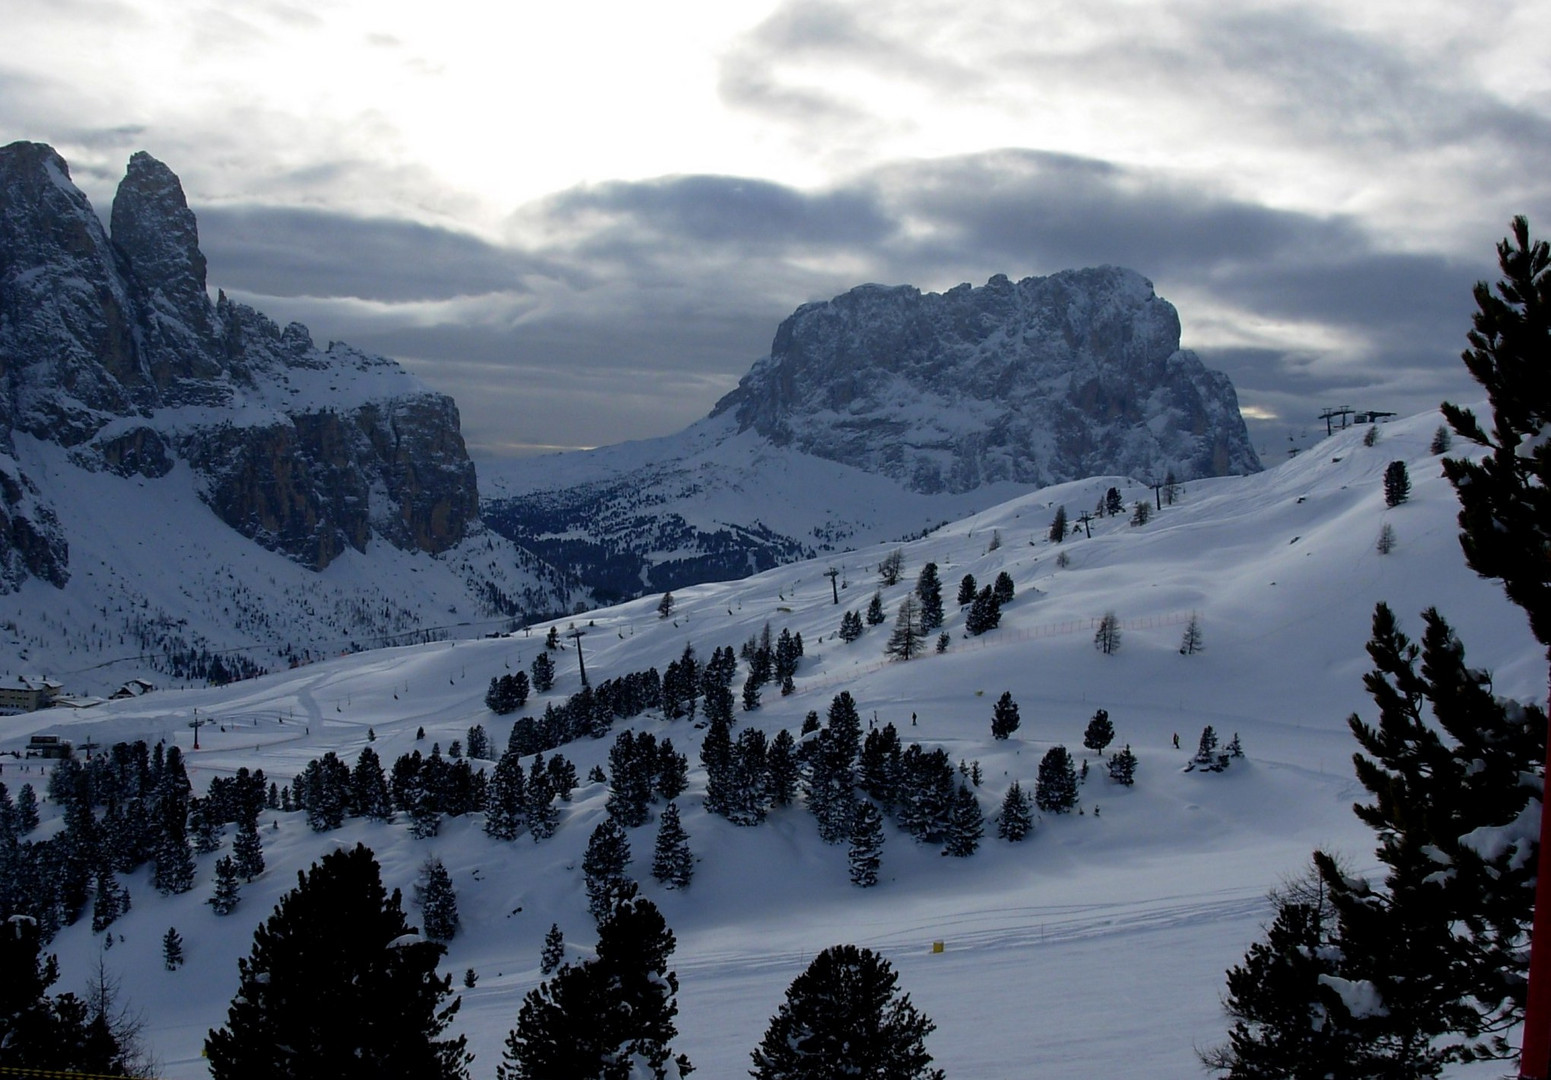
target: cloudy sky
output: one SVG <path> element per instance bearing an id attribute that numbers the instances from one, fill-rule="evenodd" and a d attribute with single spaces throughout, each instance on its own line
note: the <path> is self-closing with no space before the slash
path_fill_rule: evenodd
<path id="1" fill-rule="evenodd" d="M 103 214 L 130 152 L 145 148 L 177 171 L 199 219 L 212 284 L 274 316 L 394 357 L 459 402 L 471 451 L 484 458 L 666 434 L 702 417 L 768 347 L 777 323 L 797 305 L 872 280 L 935 289 L 1112 262 L 1141 270 L 1181 312 L 1185 345 L 1233 377 L 1258 447 L 1270 462 L 1317 432 L 1325 405 L 1417 412 L 1446 397 L 1477 397 L 1460 363 L 1474 280 L 1495 275 L 1494 244 L 1519 212 L 1543 235 L 1551 218 L 1551 6 L 1539 0 L 1282 3 L 1239 0 L 722 0 L 544 5 L 463 0 L 5 0 L 5 45 L 0 51 L 0 143 L 25 138 L 54 144 Z"/>

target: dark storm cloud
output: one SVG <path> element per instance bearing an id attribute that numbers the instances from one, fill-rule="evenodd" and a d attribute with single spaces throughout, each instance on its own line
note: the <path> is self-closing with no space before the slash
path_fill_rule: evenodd
<path id="1" fill-rule="evenodd" d="M 266 207 L 219 207 L 197 211 L 202 247 L 210 260 L 212 284 L 275 296 L 348 297 L 386 301 L 437 300 L 499 292 L 523 292 L 522 278 L 532 274 L 558 275 L 560 268 L 544 259 L 449 230 L 406 221 L 360 218 L 304 208 Z"/>
<path id="2" fill-rule="evenodd" d="M 275 315 L 311 323 L 319 334 L 399 357 L 425 379 L 459 399 L 471 446 L 491 454 L 515 443 L 590 445 L 663 433 L 698 418 L 768 349 L 776 324 L 795 307 L 870 280 L 939 289 L 1003 272 L 1014 278 L 1106 263 L 1136 268 L 1182 308 L 1185 341 L 1232 377 L 1250 411 L 1282 415 L 1281 426 L 1256 423 L 1257 442 L 1277 447 L 1287 427 L 1301 428 L 1336 395 L 1361 407 L 1416 411 L 1470 390 L 1457 358 L 1471 309 L 1470 284 L 1492 274 L 1490 240 L 1476 263 L 1385 249 L 1355 218 L 1308 215 L 1256 205 L 1155 173 L 1082 158 L 1020 151 L 997 152 L 879 169 L 844 186 L 807 192 L 748 177 L 690 176 L 601 184 L 562 192 L 516 215 L 513 228 L 526 242 L 503 246 L 427 226 L 291 210 L 203 212 L 213 283 L 236 283 L 260 297 L 361 297 L 390 303 L 255 301 Z M 1191 327 L 1239 320 L 1279 323 L 1279 347 L 1192 342 Z M 459 297 L 487 297 L 489 303 L 427 314 L 425 306 Z"/>
<path id="3" fill-rule="evenodd" d="M 562 229 L 577 236 L 576 249 L 593 255 L 633 249 L 642 244 L 710 245 L 783 250 L 873 246 L 884 241 L 896 225 L 879 206 L 875 193 L 864 189 L 844 189 L 814 194 L 764 180 L 721 176 L 681 176 L 634 183 L 615 182 L 575 189 L 546 200 L 541 210 L 550 227 Z"/>

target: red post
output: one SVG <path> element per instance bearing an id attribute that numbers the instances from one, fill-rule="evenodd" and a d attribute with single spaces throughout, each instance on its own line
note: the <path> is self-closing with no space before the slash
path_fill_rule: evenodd
<path id="1" fill-rule="evenodd" d="M 1543 781 L 1542 807 L 1536 885 L 1536 900 L 1532 928 L 1530 965 L 1524 1030 L 1519 1071 L 1520 1080 L 1548 1080 L 1551 1076 L 1551 813 L 1546 806 L 1548 792 Z M 1548 730 L 1546 779 L 1551 782 L 1551 730 Z"/>

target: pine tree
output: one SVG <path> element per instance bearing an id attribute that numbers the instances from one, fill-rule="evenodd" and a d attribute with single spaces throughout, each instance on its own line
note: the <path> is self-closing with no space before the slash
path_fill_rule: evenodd
<path id="1" fill-rule="evenodd" d="M 771 741 L 766 758 L 766 798 L 771 805 L 778 807 L 790 805 L 795 800 L 799 778 L 796 743 L 788 730 L 782 728 Z"/>
<path id="2" fill-rule="evenodd" d="M 1189 768 L 1210 772 L 1219 772 L 1227 767 L 1227 756 L 1218 751 L 1219 741 L 1212 725 L 1206 725 L 1201 734 L 1197 751 L 1190 761 Z"/>
<path id="3" fill-rule="evenodd" d="M 1005 571 L 1000 571 L 994 581 L 992 588 L 993 595 L 999 608 L 1011 603 L 1015 595 L 1014 583 L 1010 575 Z"/>
<path id="4" fill-rule="evenodd" d="M 883 586 L 892 586 L 898 583 L 903 572 L 904 562 L 904 555 L 902 549 L 896 549 L 879 562 L 878 570 Z"/>
<path id="5" fill-rule="evenodd" d="M 217 915 L 222 916 L 230 914 L 240 902 L 236 863 L 230 856 L 224 856 L 216 862 L 216 876 L 214 890 L 208 902 Z"/>
<path id="6" fill-rule="evenodd" d="M 545 936 L 540 958 L 540 970 L 543 975 L 550 975 L 560 966 L 564 959 L 565 951 L 563 935 L 557 923 L 552 923 L 551 927 Z"/>
<path id="7" fill-rule="evenodd" d="M 1194 655 L 1203 649 L 1203 636 L 1199 616 L 1193 611 L 1182 636 L 1179 651 L 1182 655 Z"/>
<path id="8" fill-rule="evenodd" d="M 754 711 L 760 707 L 760 685 L 752 675 L 745 681 L 742 692 L 742 707 L 744 711 Z"/>
<path id="9" fill-rule="evenodd" d="M 530 834 L 536 842 L 550 838 L 558 826 L 559 813 L 554 803 L 555 796 L 551 782 L 543 762 L 543 754 L 536 754 L 530 769 L 526 785 L 526 810 L 525 815 Z"/>
<path id="10" fill-rule="evenodd" d="M 997 837 L 1013 842 L 1021 842 L 1032 830 L 1033 826 L 1031 801 L 1019 782 L 1014 781 L 1008 789 L 1003 801 L 998 818 Z"/>
<path id="11" fill-rule="evenodd" d="M 914 596 L 906 596 L 898 606 L 895 624 L 885 650 L 885 655 L 895 659 L 908 661 L 921 653 L 925 634 L 920 621 L 919 605 Z"/>
<path id="12" fill-rule="evenodd" d="M 399 893 L 386 894 L 377 862 L 369 849 L 359 846 L 330 852 L 298 878 L 298 886 L 284 896 L 266 923 L 256 931 L 251 955 L 239 962 L 240 984 L 224 1026 L 210 1033 L 204 1046 L 214 1080 L 270 1080 L 327 1076 L 351 1080 L 457 1080 L 468 1076 L 464 1037 L 441 1039 L 459 1004 L 442 1005 L 451 988 L 451 976 L 437 978 L 436 966 L 445 949 L 432 942 L 404 944 L 411 930 L 404 917 Z"/>
<path id="13" fill-rule="evenodd" d="M 1337 916 L 1316 870 L 1270 895 L 1276 913 L 1263 941 L 1253 944 L 1241 964 L 1228 971 L 1224 1009 L 1232 1020 L 1228 1043 L 1201 1053 L 1203 1064 L 1232 1078 L 1273 1077 L 1302 1080 L 1371 1075 L 1352 1067 L 1362 1055 L 1363 1043 L 1347 1021 L 1347 1011 L 1332 985 L 1340 978 L 1335 958 L 1339 953 Z"/>
<path id="14" fill-rule="evenodd" d="M 1115 733 L 1107 711 L 1101 708 L 1097 710 L 1085 729 L 1083 744 L 1086 749 L 1102 754 L 1109 744 L 1113 741 Z"/>
<path id="15" fill-rule="evenodd" d="M 468 729 L 466 737 L 468 755 L 471 759 L 484 760 L 491 760 L 490 743 L 488 733 L 482 724 L 474 724 Z"/>
<path id="16" fill-rule="evenodd" d="M 1134 504 L 1132 516 L 1129 522 L 1130 526 L 1145 526 L 1150 520 L 1154 506 L 1143 498 Z"/>
<path id="17" fill-rule="evenodd" d="M 1009 691 L 1005 691 L 994 705 L 991 726 L 991 732 L 994 739 L 1005 740 L 1019 728 L 1021 722 L 1018 708 Z"/>
<path id="18" fill-rule="evenodd" d="M 1383 482 L 1385 502 L 1387 507 L 1394 507 L 1408 500 L 1411 486 L 1405 461 L 1396 460 L 1391 462 L 1386 468 Z"/>
<path id="19" fill-rule="evenodd" d="M 527 793 L 523 767 L 519 755 L 507 748 L 498 760 L 486 791 L 484 832 L 494 839 L 509 841 L 516 838 L 526 820 Z"/>
<path id="20" fill-rule="evenodd" d="M 92 931 L 97 934 L 105 930 L 130 908 L 130 896 L 127 889 L 117 881 L 116 876 L 110 868 L 104 866 L 99 868 L 96 877 L 96 890 L 93 904 L 92 921 Z"/>
<path id="21" fill-rule="evenodd" d="M 609 1080 L 640 1077 L 661 1080 L 690 1073 L 694 1068 L 685 1056 L 672 1054 L 678 980 L 667 964 L 677 944 L 656 906 L 642 897 L 621 901 L 600 925 L 596 959 L 579 966 L 566 966 L 525 998 L 497 1071 L 498 1080 L 548 1080 L 556 1077 Z"/>
<path id="22" fill-rule="evenodd" d="M 1448 426 L 1440 425 L 1435 431 L 1429 446 L 1429 453 L 1436 456 L 1447 453 L 1452 448 L 1452 437 Z"/>
<path id="23" fill-rule="evenodd" d="M 687 759 L 685 755 L 676 751 L 670 739 L 664 738 L 658 747 L 653 790 L 657 796 L 670 801 L 676 799 L 688 786 Z"/>
<path id="24" fill-rule="evenodd" d="M 15 833 L 18 837 L 25 837 L 37 828 L 39 823 L 38 799 L 32 784 L 23 784 L 17 793 L 13 813 Z"/>
<path id="25" fill-rule="evenodd" d="M 1065 813 L 1077 804 L 1077 779 L 1071 756 L 1063 746 L 1058 745 L 1051 748 L 1044 756 L 1038 768 L 1035 798 L 1036 805 L 1042 812 Z"/>
<path id="26" fill-rule="evenodd" d="M 926 562 L 917 581 L 915 592 L 919 603 L 921 623 L 923 630 L 929 633 L 939 628 L 944 620 L 944 612 L 941 583 L 938 573 L 938 568 L 936 562 Z"/>
<path id="27" fill-rule="evenodd" d="M 681 824 L 679 812 L 675 803 L 669 802 L 662 812 L 653 856 L 652 873 L 656 880 L 670 889 L 688 887 L 693 875 L 693 858 L 688 845 L 688 836 Z"/>
<path id="28" fill-rule="evenodd" d="M 881 591 L 875 591 L 866 609 L 865 618 L 867 626 L 874 626 L 882 624 L 886 618 L 884 610 Z"/>
<path id="29" fill-rule="evenodd" d="M 1122 512 L 1124 505 L 1122 496 L 1116 487 L 1110 487 L 1107 491 L 1102 504 L 1104 513 L 1110 516 L 1117 516 Z"/>
<path id="30" fill-rule="evenodd" d="M 666 619 L 670 616 L 674 606 L 674 599 L 671 593 L 666 591 L 660 599 L 656 609 L 660 619 Z"/>
<path id="31" fill-rule="evenodd" d="M 237 871 L 248 883 L 264 872 L 265 866 L 262 843 L 257 826 L 257 813 L 245 811 L 238 823 L 238 831 L 233 842 L 232 855 Z"/>
<path id="32" fill-rule="evenodd" d="M 974 854 L 983 835 L 983 816 L 977 799 L 973 791 L 961 783 L 954 798 L 950 812 L 949 826 L 943 851 L 944 856 L 965 857 Z"/>
<path id="33" fill-rule="evenodd" d="M 1122 633 L 1118 619 L 1114 612 L 1107 612 L 1100 619 L 1094 638 L 1095 647 L 1106 655 L 1111 655 L 1118 651 L 1121 641 Z"/>
<path id="34" fill-rule="evenodd" d="M 877 885 L 884 837 L 882 814 L 874 804 L 864 800 L 859 803 L 853 819 L 848 860 L 851 884 L 866 888 Z"/>
<path id="35" fill-rule="evenodd" d="M 1049 529 L 1048 537 L 1051 542 L 1060 543 L 1065 540 L 1068 530 L 1068 522 L 1066 509 L 1064 504 L 1058 507 Z"/>
<path id="36" fill-rule="evenodd" d="M 371 746 L 362 748 L 350 777 L 350 800 L 355 812 L 372 820 L 383 821 L 391 819 L 393 813 L 391 796 L 379 756 Z"/>
<path id="37" fill-rule="evenodd" d="M 547 693 L 554 686 L 555 672 L 554 662 L 546 652 L 541 652 L 535 656 L 531 665 L 532 681 L 532 689 L 539 693 Z M 551 636 L 556 633 L 555 628 L 551 628 Z"/>
<path id="38" fill-rule="evenodd" d="M 585 851 L 582 866 L 590 914 L 600 923 L 610 914 L 621 893 L 621 889 L 629 880 L 624 871 L 631 858 L 630 845 L 622 828 L 613 819 L 606 819 L 593 830 Z"/>
<path id="39" fill-rule="evenodd" d="M 1134 785 L 1137 760 L 1128 743 L 1121 751 L 1111 756 L 1107 766 L 1109 778 L 1114 782 L 1127 786 Z"/>
<path id="40" fill-rule="evenodd" d="M 164 966 L 167 971 L 176 971 L 184 962 L 184 952 L 182 939 L 175 928 L 170 927 L 163 938 L 163 958 Z"/>
<path id="41" fill-rule="evenodd" d="M 957 595 L 956 601 L 961 607 L 972 603 L 977 595 L 977 583 L 972 575 L 966 574 L 961 580 Z"/>
<path id="42" fill-rule="evenodd" d="M 972 636 L 978 636 L 998 627 L 1001 615 L 1001 605 L 997 598 L 992 586 L 985 586 L 975 596 L 966 615 L 965 630 Z"/>
<path id="43" fill-rule="evenodd" d="M 753 1057 L 755 1080 L 831 1080 L 838 1076 L 887 1080 L 943 1080 L 943 1071 L 930 1068 L 932 1059 L 925 1047 L 925 1039 L 936 1026 L 913 1006 L 908 995 L 897 992 L 898 976 L 887 961 L 870 950 L 850 945 L 836 945 L 819 954 L 802 975 L 793 981 Z"/>
<path id="44" fill-rule="evenodd" d="M 424 933 L 429 940 L 442 942 L 450 941 L 455 935 L 460 925 L 455 891 L 448 872 L 440 859 L 432 855 L 422 865 L 420 875 L 414 890 L 414 904 L 421 909 Z"/>

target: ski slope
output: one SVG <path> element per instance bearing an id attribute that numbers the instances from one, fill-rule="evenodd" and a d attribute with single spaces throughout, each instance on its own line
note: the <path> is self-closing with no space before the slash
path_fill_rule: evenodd
<path id="1" fill-rule="evenodd" d="M 1223 974 L 1258 934 L 1268 889 L 1302 870 L 1315 846 L 1344 852 L 1358 869 L 1374 866 L 1372 838 L 1349 810 L 1363 794 L 1352 775 L 1348 714 L 1373 712 L 1361 686 L 1372 605 L 1386 599 L 1414 636 L 1423 607 L 1438 606 L 1463 638 L 1471 664 L 1493 671 L 1498 694 L 1543 700 L 1546 666 L 1520 612 L 1465 567 L 1456 542 L 1455 499 L 1427 446 L 1440 418 L 1433 412 L 1383 426 L 1372 448 L 1354 428 L 1262 474 L 1194 482 L 1141 528 L 1107 517 L 1058 546 L 1046 539 L 1057 504 L 1074 519 L 1116 484 L 1129 505 L 1153 492 L 1125 478 L 1099 477 L 1028 494 L 903 545 L 905 578 L 883 594 L 890 619 L 847 646 L 835 636 L 842 610 L 866 607 L 889 544 L 677 593 L 671 618 L 658 618 L 656 596 L 560 621 L 578 630 L 592 680 L 670 662 L 690 643 L 701 658 L 770 627 L 801 632 L 807 649 L 790 698 L 766 686 L 761 708 L 737 719 L 775 733 L 849 689 L 866 721 L 893 722 L 902 737 L 981 764 L 987 835 L 975 857 L 948 860 L 887 824 L 880 886 L 863 891 L 848 884 L 845 848 L 825 846 L 801 806 L 774 812 L 760 828 L 739 828 L 700 809 L 699 728 L 649 714 L 633 721 L 690 756 L 690 790 L 678 800 L 698 868 L 687 890 L 665 891 L 648 874 L 656 822 L 630 831 L 633 874 L 678 934 L 679 1048 L 707 1078 L 740 1077 L 789 983 L 823 947 L 846 941 L 881 951 L 900 972 L 900 985 L 938 1026 L 927 1046 L 953 1080 L 1089 1078 L 1145 1064 L 1157 1080 L 1202 1076 L 1195 1050 L 1224 1039 Z M 170 1079 L 206 1076 L 199 1050 L 207 1029 L 222 1023 L 254 930 L 306 865 L 336 845 L 368 844 L 406 900 L 425 857 L 436 853 L 452 873 L 462 921 L 444 970 L 479 975 L 455 1022 L 476 1055 L 473 1076 L 492 1078 L 523 995 L 537 983 L 541 938 L 555 921 L 577 955 L 593 943 L 579 861 L 592 827 L 604 817 L 605 785 L 582 783 L 551 841 L 491 842 L 475 818 L 445 820 L 439 837 L 415 841 L 402 821 L 311 833 L 302 815 L 266 812 L 260 820 L 268 868 L 225 919 L 207 906 L 217 855 L 201 855 L 195 891 L 162 899 L 143 870 L 126 880 L 134 902 L 107 953 L 86 919 L 58 935 L 62 989 L 79 989 L 101 956 L 146 1022 L 146 1037 Z M 496 718 L 482 704 L 490 678 L 532 663 L 548 624 L 509 636 L 351 654 L 220 689 L 169 690 L 68 715 L 58 710 L 3 721 L 0 750 L 19 749 L 32 733 L 60 733 L 76 742 L 164 738 L 183 747 L 196 788 L 245 764 L 284 782 L 329 749 L 351 763 L 372 734 L 385 765 L 412 748 L 444 750 L 477 722 L 503 748 L 514 717 Z M 1022 845 L 996 840 L 993 815 L 1012 780 L 1032 789 L 1040 757 L 1057 742 L 1091 763 L 1079 814 L 1043 817 Z M 895 663 L 882 656 L 895 608 L 926 561 L 938 563 L 952 640 L 947 652 Z M 1005 569 L 1018 590 L 996 631 L 969 640 L 953 595 L 966 572 L 985 585 Z M 1135 787 L 1116 787 L 1080 744 L 1086 722 L 1101 707 L 1140 760 Z M 1204 724 L 1241 739 L 1248 756 L 1220 776 L 1182 771 Z M 990 738 L 991 705 L 1005 689 L 1019 703 L 1023 726 L 1005 743 Z M 1386 509 L 1381 475 L 1398 458 L 1410 467 L 1411 500 Z M 1122 621 L 1121 649 L 1108 657 L 1093 647 L 1093 625 L 1108 610 Z M 580 775 L 607 760 L 608 739 L 564 746 Z M 164 972 L 159 943 L 169 925 L 184 936 L 187 966 Z M 558 655 L 557 701 L 579 688 L 575 648 Z M 1181 656 L 1179 641 L 1192 612 L 1202 620 L 1204 652 Z M 11 788 L 40 776 L 8 761 L 1 777 Z M 1388 556 L 1374 549 L 1386 521 L 1398 540 Z M 833 605 L 827 568 L 839 570 L 841 606 Z M 521 712 L 538 715 L 548 698 L 537 694 Z M 209 721 L 193 750 L 193 715 Z"/>

